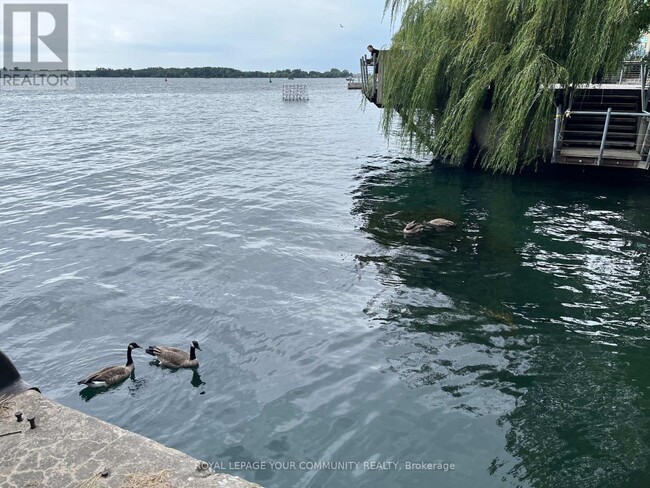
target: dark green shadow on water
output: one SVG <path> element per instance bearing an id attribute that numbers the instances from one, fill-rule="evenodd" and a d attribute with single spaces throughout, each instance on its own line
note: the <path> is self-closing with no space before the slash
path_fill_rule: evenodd
<path id="1" fill-rule="evenodd" d="M 489 406 L 480 399 L 498 397 L 503 410 L 498 423 L 507 429 L 505 446 L 516 462 L 507 462 L 496 456 L 485 471 L 511 485 L 537 486 L 642 487 L 650 477 L 650 362 L 646 342 L 650 310 L 647 300 L 650 288 L 650 262 L 646 251 L 650 243 L 650 197 L 645 173 L 554 171 L 542 176 L 501 176 L 399 160 L 367 164 L 359 170 L 352 211 L 370 242 L 366 252 L 357 256 L 358 267 L 376 266 L 384 291 L 368 303 L 365 314 L 385 332 L 384 343 L 411 341 L 414 350 L 391 362 L 391 371 L 412 388 L 434 388 L 449 395 L 456 408 L 476 417 L 489 412 Z M 406 239 L 401 230 L 411 220 L 423 221 L 438 217 L 455 220 L 456 229 Z M 456 350 L 465 355 L 463 365 L 460 357 L 443 353 Z"/>

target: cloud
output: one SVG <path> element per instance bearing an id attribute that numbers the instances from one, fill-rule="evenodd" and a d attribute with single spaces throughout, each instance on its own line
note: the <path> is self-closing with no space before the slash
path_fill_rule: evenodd
<path id="1" fill-rule="evenodd" d="M 387 19 L 382 22 L 383 0 L 361 0 L 354 2 L 339 0 L 235 0 L 195 0 L 183 2 L 168 0 L 141 0 L 137 2 L 122 0 L 101 1 L 76 1 L 74 10 L 76 63 L 78 69 L 106 67 L 187 66 L 225 66 L 248 70 L 272 70 L 286 68 L 297 68 L 323 70 L 333 67 L 347 68 L 356 71 L 358 60 L 368 43 L 384 45 L 390 42 L 390 27 Z"/>

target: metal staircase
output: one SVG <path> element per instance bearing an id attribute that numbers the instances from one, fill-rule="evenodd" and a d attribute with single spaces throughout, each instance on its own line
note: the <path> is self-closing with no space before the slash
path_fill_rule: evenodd
<path id="1" fill-rule="evenodd" d="M 612 84 L 607 83 L 611 77 L 606 77 L 605 84 L 580 86 L 571 91 L 569 109 L 564 113 L 561 106 L 557 108 L 553 155 L 553 163 L 562 164 L 619 167 L 625 168 L 646 169 L 650 168 L 650 139 L 648 135 L 650 112 L 646 112 L 647 96 L 645 85 L 646 72 L 644 63 L 628 63 L 621 71 Z"/>

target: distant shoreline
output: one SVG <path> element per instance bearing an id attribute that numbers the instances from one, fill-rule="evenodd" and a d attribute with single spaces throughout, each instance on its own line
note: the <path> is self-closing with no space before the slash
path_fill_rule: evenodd
<path id="1" fill-rule="evenodd" d="M 99 68 L 92 70 L 79 70 L 74 72 L 76 77 L 106 77 L 169 78 L 347 78 L 353 75 L 349 71 L 333 68 L 326 72 L 312 71 L 306 71 L 299 69 L 293 69 L 277 70 L 273 72 L 255 71 L 242 71 L 231 68 L 215 67 L 185 68 L 168 68 L 157 67 L 153 68 L 133 69 L 129 68 L 121 69 Z"/>

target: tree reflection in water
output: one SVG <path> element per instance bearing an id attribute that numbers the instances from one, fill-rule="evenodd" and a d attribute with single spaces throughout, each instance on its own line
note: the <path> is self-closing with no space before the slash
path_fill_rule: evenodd
<path id="1" fill-rule="evenodd" d="M 518 461 L 512 465 L 497 456 L 486 470 L 508 482 L 544 486 L 641 486 L 650 478 L 649 377 L 647 346 L 650 274 L 647 250 L 650 246 L 650 198 L 642 186 L 599 181 L 581 182 L 574 179 L 515 178 L 427 166 L 407 160 L 371 162 L 360 170 L 353 211 L 370 242 L 367 252 L 356 257 L 360 266 L 376 266 L 383 288 L 366 306 L 366 314 L 382 329 L 382 341 L 406 352 L 388 359 L 387 369 L 413 388 L 434 385 L 426 401 L 464 411 L 476 416 L 495 412 L 507 429 L 506 448 Z M 458 222 L 456 229 L 407 239 L 401 229 L 411 220 L 425 221 L 439 216 Z"/>

